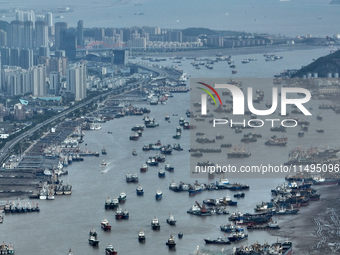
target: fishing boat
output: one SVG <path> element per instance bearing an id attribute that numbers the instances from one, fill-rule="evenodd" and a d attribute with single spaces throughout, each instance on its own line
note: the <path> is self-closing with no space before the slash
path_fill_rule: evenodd
<path id="1" fill-rule="evenodd" d="M 170 248 L 168 249 L 172 249 L 175 248 L 176 244 L 176 243 L 174 238 L 171 234 L 167 242 L 166 241 L 166 245 Z"/>
<path id="2" fill-rule="evenodd" d="M 169 214 L 169 216 L 166 220 L 166 222 L 170 225 L 176 225 L 176 221 L 177 222 L 174 217 L 173 215 Z"/>
<path id="3" fill-rule="evenodd" d="M 103 146 L 102 152 L 101 150 L 102 155 L 106 155 L 107 153 L 105 148 Z"/>
<path id="4" fill-rule="evenodd" d="M 216 180 L 216 186 L 220 189 L 227 187 L 228 187 L 229 183 L 230 184 L 228 179 L 224 178 L 220 178 L 220 181 L 217 182 Z"/>
<path id="5" fill-rule="evenodd" d="M 174 144 L 172 148 L 175 150 L 179 151 L 183 151 L 183 149 L 179 143 L 178 144 Z"/>
<path id="6" fill-rule="evenodd" d="M 179 132 L 177 132 L 176 135 L 173 136 L 174 139 L 180 139 L 181 137 L 181 133 Z"/>
<path id="7" fill-rule="evenodd" d="M 120 218 L 125 219 L 129 219 L 129 213 L 127 209 L 125 209 L 122 214 L 122 217 Z"/>
<path id="8" fill-rule="evenodd" d="M 224 224 L 226 225 L 221 225 L 220 228 L 220 230 L 228 233 L 231 232 L 242 232 L 244 230 L 241 226 L 230 224 Z"/>
<path id="9" fill-rule="evenodd" d="M 117 198 L 113 198 L 115 199 L 112 199 L 109 205 L 109 209 L 117 209 L 119 205 L 119 200 Z"/>
<path id="10" fill-rule="evenodd" d="M 239 193 L 234 194 L 234 197 L 239 198 L 244 198 L 245 197 L 245 193 L 237 192 Z"/>
<path id="11" fill-rule="evenodd" d="M 165 177 L 165 172 L 161 167 L 160 170 L 158 172 L 158 177 L 163 178 Z"/>
<path id="12" fill-rule="evenodd" d="M 143 196 L 144 195 L 144 191 L 142 187 L 143 186 L 139 186 L 136 188 L 136 192 L 138 196 Z"/>
<path id="13" fill-rule="evenodd" d="M 131 182 L 138 183 L 139 179 L 137 174 L 135 173 L 131 175 Z"/>
<path id="14" fill-rule="evenodd" d="M 115 218 L 118 219 L 122 219 L 123 215 L 123 210 L 119 207 L 118 207 L 115 213 Z"/>
<path id="15" fill-rule="evenodd" d="M 303 137 L 304 135 L 304 131 L 299 131 L 298 133 L 298 137 Z"/>
<path id="16" fill-rule="evenodd" d="M 114 247 L 110 244 L 109 243 L 105 249 L 105 255 L 117 255 L 117 253 L 114 249 Z"/>
<path id="17" fill-rule="evenodd" d="M 156 200 L 161 200 L 162 198 L 162 191 L 159 189 L 158 189 L 155 196 Z"/>
<path id="18" fill-rule="evenodd" d="M 164 170 L 170 171 L 174 171 L 174 167 L 168 163 L 167 163 L 164 168 L 166 169 Z"/>
<path id="19" fill-rule="evenodd" d="M 107 219 L 103 219 L 101 223 L 101 228 L 104 230 L 111 230 L 111 225 L 109 225 L 109 223 Z"/>
<path id="20" fill-rule="evenodd" d="M 143 232 L 142 228 L 138 235 L 138 238 L 139 242 L 145 242 L 146 239 L 144 231 Z"/>
<path id="21" fill-rule="evenodd" d="M 14 246 L 11 244 L 6 245 L 4 242 L 1 246 L 0 244 L 0 254 L 15 254 Z"/>
<path id="22" fill-rule="evenodd" d="M 284 215 L 293 214 L 297 214 L 299 211 L 299 209 L 287 209 L 282 207 L 277 210 L 275 212 L 276 215 Z"/>
<path id="23" fill-rule="evenodd" d="M 151 223 L 151 226 L 153 230 L 159 230 L 160 229 L 160 225 L 157 217 L 154 217 Z"/>
<path id="24" fill-rule="evenodd" d="M 126 201 L 126 195 L 123 191 L 122 194 L 121 192 L 118 198 L 119 203 L 122 203 Z"/>
<path id="25" fill-rule="evenodd" d="M 131 133 L 130 137 L 128 138 L 131 140 L 137 141 L 139 139 L 139 135 L 136 131 L 135 133 Z"/>
<path id="26" fill-rule="evenodd" d="M 97 235 L 96 231 L 92 228 L 90 231 L 89 235 L 89 239 L 88 240 L 90 245 L 94 246 L 98 246 L 99 244 L 99 240 L 97 240 Z"/>
<path id="27" fill-rule="evenodd" d="M 168 114 L 165 115 L 165 120 L 168 121 L 170 120 L 170 115 Z"/>
<path id="28" fill-rule="evenodd" d="M 187 213 L 199 216 L 211 216 L 212 214 L 211 210 L 207 209 L 206 209 L 204 205 L 201 206 L 196 200 L 195 202 L 196 204 L 191 207 L 187 212 Z"/>
<path id="29" fill-rule="evenodd" d="M 132 151 L 132 155 L 135 156 L 137 156 L 137 152 L 134 148 Z"/>
<path id="30" fill-rule="evenodd" d="M 216 238 L 218 239 L 212 240 L 208 239 L 204 239 L 205 243 L 208 244 L 231 244 L 231 243 L 228 239 L 220 237 Z"/>
<path id="31" fill-rule="evenodd" d="M 141 168 L 140 167 L 140 172 L 146 172 L 148 169 L 148 165 L 147 164 L 143 164 Z"/>
<path id="32" fill-rule="evenodd" d="M 250 152 L 246 152 L 244 148 L 240 149 L 239 149 L 236 147 L 235 147 L 231 149 L 229 153 L 227 153 L 228 158 L 242 158 L 251 156 L 251 153 Z"/>
<path id="33" fill-rule="evenodd" d="M 181 239 L 183 236 L 183 232 L 179 232 L 178 234 L 178 238 Z"/>
<path id="34" fill-rule="evenodd" d="M 126 175 L 126 182 L 129 182 L 127 183 L 132 182 L 132 174 L 128 173 Z"/>
<path id="35" fill-rule="evenodd" d="M 320 177 L 317 177 L 313 178 L 313 185 L 331 185 L 338 184 L 340 183 L 340 179 L 336 178 L 326 178 Z"/>
<path id="36" fill-rule="evenodd" d="M 248 234 L 244 234 L 243 232 L 239 232 L 235 233 L 228 237 L 229 241 L 232 242 L 238 242 L 242 240 L 244 240 L 248 238 Z"/>
<path id="37" fill-rule="evenodd" d="M 320 133 L 324 133 L 324 129 L 322 128 L 318 128 L 317 127 L 316 132 Z"/>

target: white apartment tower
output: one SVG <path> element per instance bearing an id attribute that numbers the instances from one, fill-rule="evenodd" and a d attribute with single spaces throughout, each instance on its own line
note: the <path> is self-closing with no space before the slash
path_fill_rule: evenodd
<path id="1" fill-rule="evenodd" d="M 83 99 L 87 97 L 87 81 L 86 83 L 87 77 L 86 64 L 84 63 L 78 63 L 70 65 L 67 67 L 66 80 L 67 90 L 71 92 L 74 96 L 76 101 L 82 100 Z"/>
<path id="2" fill-rule="evenodd" d="M 32 91 L 34 96 L 46 96 L 46 66 L 44 65 L 40 65 L 32 67 L 31 72 L 31 83 L 33 86 L 33 91 Z"/>

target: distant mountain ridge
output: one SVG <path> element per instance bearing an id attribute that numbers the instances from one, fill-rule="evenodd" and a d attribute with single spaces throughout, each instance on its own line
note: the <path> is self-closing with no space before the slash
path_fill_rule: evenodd
<path id="1" fill-rule="evenodd" d="M 329 3 L 332 4 L 340 4 L 340 0 L 333 0 Z"/>
<path id="2" fill-rule="evenodd" d="M 297 77 L 302 77 L 308 73 L 318 73 L 318 77 L 327 77 L 328 72 L 329 73 L 340 73 L 340 50 L 337 51 L 324 57 L 321 57 L 316 60 L 310 64 L 302 68 L 296 73 L 294 74 L 292 78 Z"/>

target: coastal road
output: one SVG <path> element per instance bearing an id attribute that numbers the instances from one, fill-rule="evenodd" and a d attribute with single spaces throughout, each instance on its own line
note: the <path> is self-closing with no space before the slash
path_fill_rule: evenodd
<path id="1" fill-rule="evenodd" d="M 10 155 L 14 146 L 19 143 L 24 139 L 32 136 L 34 132 L 40 129 L 44 126 L 64 117 L 68 114 L 76 110 L 94 102 L 104 96 L 105 97 L 116 92 L 116 89 L 97 96 L 80 103 L 77 105 L 65 110 L 53 117 L 43 122 L 38 124 L 34 127 L 19 135 L 13 139 L 7 142 L 0 152 L 0 163 L 2 164 Z M 123 89 L 128 89 L 128 91 L 123 91 L 126 92 L 131 91 L 136 89 L 137 85 L 142 85 L 148 82 L 148 78 L 144 78 L 139 80 L 132 83 L 126 85 Z M 167 76 L 167 73 L 163 70 L 153 67 L 148 67 L 147 65 L 148 69 L 153 71 L 157 73 L 159 77 L 163 78 Z M 122 87 L 118 87 L 117 90 L 122 89 Z M 145 68 L 147 66 L 140 67 Z"/>

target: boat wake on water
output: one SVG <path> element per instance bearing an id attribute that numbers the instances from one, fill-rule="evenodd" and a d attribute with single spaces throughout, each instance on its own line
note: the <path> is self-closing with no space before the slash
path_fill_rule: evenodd
<path id="1" fill-rule="evenodd" d="M 108 168 L 106 167 L 105 169 L 100 172 L 103 174 L 104 174 L 111 170 L 112 168 L 113 167 Z M 108 165 L 110 164 L 109 162 Z"/>

